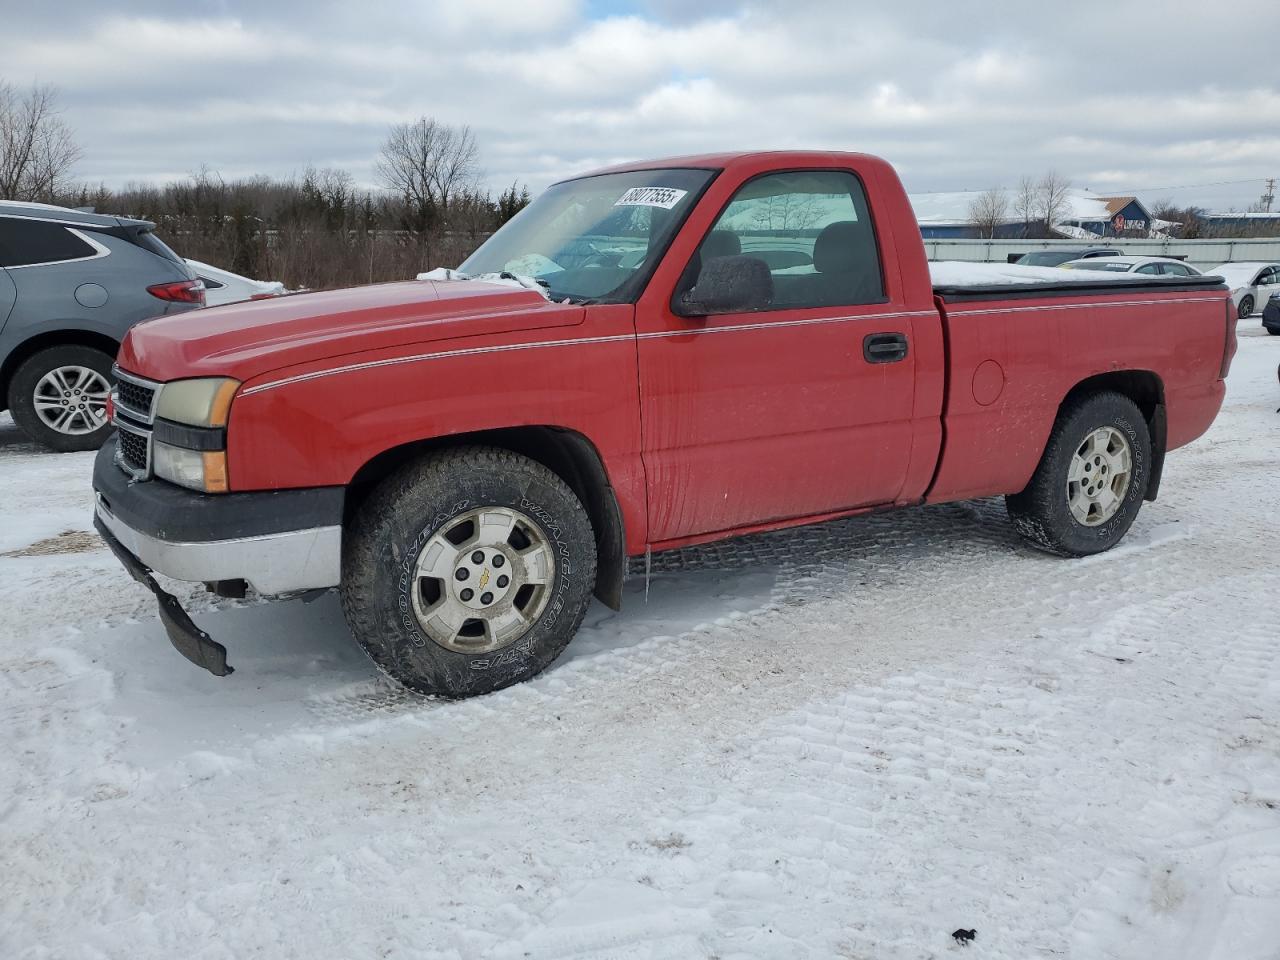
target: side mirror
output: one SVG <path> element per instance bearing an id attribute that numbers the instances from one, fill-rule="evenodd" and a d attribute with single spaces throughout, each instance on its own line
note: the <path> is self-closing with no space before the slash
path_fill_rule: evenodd
<path id="1" fill-rule="evenodd" d="M 765 261 L 756 257 L 736 255 L 709 259 L 703 264 L 695 285 L 677 299 L 676 312 L 682 316 L 702 316 L 763 310 L 771 305 L 774 293 L 772 277 Z"/>

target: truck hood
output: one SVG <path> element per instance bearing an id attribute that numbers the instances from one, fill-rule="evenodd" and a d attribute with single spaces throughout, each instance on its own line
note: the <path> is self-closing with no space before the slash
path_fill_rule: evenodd
<path id="1" fill-rule="evenodd" d="M 118 365 L 130 372 L 160 381 L 201 376 L 228 376 L 244 381 L 274 370 L 347 355 L 457 338 L 495 338 L 502 334 L 582 323 L 586 311 L 580 306 L 550 303 L 536 291 L 477 281 L 432 282 L 414 280 L 239 303 L 149 320 L 134 327 L 122 342 Z"/>

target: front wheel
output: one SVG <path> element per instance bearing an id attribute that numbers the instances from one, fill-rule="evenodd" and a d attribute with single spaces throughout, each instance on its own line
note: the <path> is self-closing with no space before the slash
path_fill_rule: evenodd
<path id="1" fill-rule="evenodd" d="M 87 346 L 68 344 L 45 348 L 32 355 L 17 368 L 10 384 L 8 404 L 17 425 L 34 440 L 55 451 L 62 452 L 94 450 L 99 448 L 111 432 L 106 413 L 106 404 L 111 385 L 112 357 L 103 351 Z"/>
<path id="2" fill-rule="evenodd" d="M 345 536 L 341 593 L 344 614 L 355 637 L 372 659 L 393 678 L 419 692 L 457 698 L 489 693 L 538 674 L 561 653 L 579 627 L 593 592 L 597 553 L 591 526 L 583 507 L 564 481 L 544 466 L 506 450 L 470 446 L 433 455 L 408 466 L 381 484 L 359 509 Z"/>
<path id="3" fill-rule="evenodd" d="M 1148 489 L 1152 451 L 1149 431 L 1140 410 L 1128 397 L 1107 391 L 1073 400 L 1059 414 L 1040 463 L 1026 489 L 1005 499 L 1017 532 L 1038 548 L 1063 556 L 1086 556 L 1108 550 L 1121 540 L 1135 519 Z"/>
<path id="4" fill-rule="evenodd" d="M 1241 301 L 1238 310 L 1238 317 L 1243 318 L 1250 317 L 1254 311 L 1255 302 L 1252 296 L 1246 295 Z"/>

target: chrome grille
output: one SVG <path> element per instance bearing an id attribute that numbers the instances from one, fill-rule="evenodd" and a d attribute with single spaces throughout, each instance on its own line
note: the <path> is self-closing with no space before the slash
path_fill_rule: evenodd
<path id="1" fill-rule="evenodd" d="M 120 463 L 130 472 L 143 475 L 147 473 L 149 465 L 148 440 L 145 436 L 126 430 L 119 430 L 118 435 L 118 452 Z"/>
<path id="2" fill-rule="evenodd" d="M 149 479 L 151 474 L 152 429 L 160 384 L 123 371 L 116 367 L 113 371 L 116 381 L 114 390 L 115 424 L 117 431 L 117 447 L 115 459 L 118 466 L 135 480 Z"/>
<path id="3" fill-rule="evenodd" d="M 160 384 L 128 373 L 116 367 L 113 371 L 116 382 L 116 405 L 120 411 L 136 420 L 146 424 L 153 422 L 155 402 Z"/>

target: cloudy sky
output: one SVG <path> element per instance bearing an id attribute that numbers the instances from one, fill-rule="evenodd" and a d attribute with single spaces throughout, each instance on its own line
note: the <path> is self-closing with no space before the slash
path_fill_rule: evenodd
<path id="1" fill-rule="evenodd" d="M 1054 168 L 1088 189 L 1243 209 L 1262 192 L 1261 177 L 1280 176 L 1280 98 L 1273 43 L 1280 15 L 1272 2 L 1074 0 L 1069 4 L 822 0 L 763 3 L 714 0 L 257 0 L 116 0 L 0 0 L 0 78 L 14 84 L 54 83 L 84 152 L 77 174 L 110 184 L 180 177 L 205 165 L 227 176 L 298 173 L 307 165 L 345 167 L 362 183 L 374 183 L 373 163 L 388 127 L 424 114 L 475 128 L 487 183 L 496 189 L 517 179 L 537 190 L 560 176 L 612 161 L 728 148 L 813 147 L 864 150 L 890 158 L 914 191 L 981 189 Z"/>

